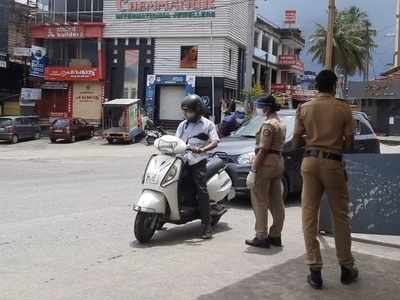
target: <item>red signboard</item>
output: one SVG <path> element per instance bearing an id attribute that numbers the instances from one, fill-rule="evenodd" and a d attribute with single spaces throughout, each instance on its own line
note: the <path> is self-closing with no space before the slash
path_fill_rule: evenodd
<path id="1" fill-rule="evenodd" d="M 32 38 L 55 39 L 72 39 L 95 38 L 99 38 L 103 36 L 103 31 L 104 23 L 84 23 L 79 25 L 67 23 L 68 24 L 56 25 L 44 25 L 44 24 L 32 26 Z"/>
<path id="2" fill-rule="evenodd" d="M 102 78 L 98 68 L 86 67 L 46 67 L 45 72 L 45 80 L 52 81 L 96 81 Z"/>
<path id="3" fill-rule="evenodd" d="M 296 17 L 297 13 L 296 10 L 286 10 L 285 13 L 285 19 L 284 23 L 287 24 L 295 24 L 296 22 Z"/>
<path id="4" fill-rule="evenodd" d="M 293 55 L 281 55 L 280 57 L 279 55 L 279 60 L 278 64 L 284 66 L 288 66 L 295 70 L 302 72 L 304 71 L 304 63 L 297 58 L 297 56 Z"/>
<path id="5" fill-rule="evenodd" d="M 271 88 L 272 92 L 277 93 L 284 93 L 288 91 L 290 91 L 290 87 L 288 85 L 284 84 L 272 84 L 272 87 Z"/>

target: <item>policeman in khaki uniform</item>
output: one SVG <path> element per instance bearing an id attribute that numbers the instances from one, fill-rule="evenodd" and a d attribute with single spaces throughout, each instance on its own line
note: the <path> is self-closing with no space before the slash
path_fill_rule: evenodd
<path id="1" fill-rule="evenodd" d="M 252 246 L 265 248 L 269 248 L 271 244 L 280 247 L 282 246 L 281 237 L 285 214 L 282 196 L 281 180 L 284 170 L 284 162 L 282 156 L 282 150 L 286 134 L 286 126 L 280 120 L 276 112 L 280 110 L 280 105 L 276 103 L 275 98 L 271 96 L 259 98 L 256 102 L 257 108 L 263 110 L 267 117 L 264 123 L 256 134 L 256 147 L 255 151 L 256 155 L 250 172 L 247 179 L 247 185 L 251 192 L 251 200 L 256 219 L 255 228 L 256 234 L 254 238 L 250 240 L 246 240 L 246 244 Z M 268 232 L 268 209 L 271 213 L 273 218 L 273 223 Z"/>
<path id="2" fill-rule="evenodd" d="M 306 252 L 306 262 L 310 269 L 310 274 L 307 281 L 313 288 L 320 289 L 324 286 L 321 275 L 322 261 L 319 244 L 317 237 L 319 231 L 318 224 L 321 199 L 325 191 L 328 195 L 332 212 L 335 229 L 335 240 L 338 260 L 341 267 L 341 280 L 343 284 L 350 284 L 358 278 L 358 270 L 354 265 L 354 261 L 351 251 L 351 224 L 346 172 L 342 156 L 343 151 L 352 149 L 354 124 L 351 109 L 345 102 L 338 100 L 334 97 L 336 91 L 337 77 L 332 71 L 324 70 L 316 77 L 316 84 L 319 91 L 319 95 L 307 103 L 298 108 L 293 141 L 295 145 L 300 145 L 303 137 L 305 136 L 306 148 L 302 165 L 303 186 L 302 197 L 302 215 Z"/>

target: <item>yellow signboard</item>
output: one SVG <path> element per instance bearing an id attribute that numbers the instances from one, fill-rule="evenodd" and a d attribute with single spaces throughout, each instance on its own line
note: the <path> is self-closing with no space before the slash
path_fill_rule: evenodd
<path id="1" fill-rule="evenodd" d="M 78 118 L 83 118 L 88 121 L 95 122 L 100 122 L 101 118 L 102 105 L 103 99 L 103 88 L 102 83 L 98 82 L 74 82 L 73 89 L 73 117 Z"/>

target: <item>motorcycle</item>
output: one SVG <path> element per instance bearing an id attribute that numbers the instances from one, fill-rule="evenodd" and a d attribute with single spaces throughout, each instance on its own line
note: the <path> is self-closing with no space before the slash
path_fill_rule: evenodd
<path id="1" fill-rule="evenodd" d="M 153 145 L 156 139 L 157 139 L 166 134 L 164 130 L 160 127 L 156 126 L 149 118 L 148 120 L 146 120 L 144 129 L 145 131 L 145 142 L 147 146 Z"/>
<path id="2" fill-rule="evenodd" d="M 138 201 L 134 206 L 134 209 L 137 213 L 134 225 L 134 233 L 137 240 L 141 243 L 149 242 L 153 236 L 156 230 L 160 230 L 165 223 L 180 224 L 185 224 L 200 218 L 193 179 L 189 176 L 184 156 L 185 153 L 190 150 L 184 141 L 174 136 L 166 135 L 155 141 L 154 145 L 160 153 L 152 155 L 147 164 L 142 180 L 143 189 Z M 207 187 L 210 198 L 210 207 L 211 225 L 216 226 L 222 216 L 226 213 L 227 209 L 220 203 L 223 199 L 232 200 L 235 194 L 232 184 L 232 180 L 226 171 L 226 167 L 223 161 L 214 154 L 207 162 Z"/>

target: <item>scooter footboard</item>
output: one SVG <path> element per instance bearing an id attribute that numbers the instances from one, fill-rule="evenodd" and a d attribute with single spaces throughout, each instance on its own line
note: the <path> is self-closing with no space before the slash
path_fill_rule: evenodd
<path id="1" fill-rule="evenodd" d="M 134 206 L 134 210 L 137 211 L 149 212 L 150 213 L 165 214 L 166 212 L 166 201 L 163 195 L 160 193 L 154 191 L 148 190 L 144 190 L 136 204 Z"/>

